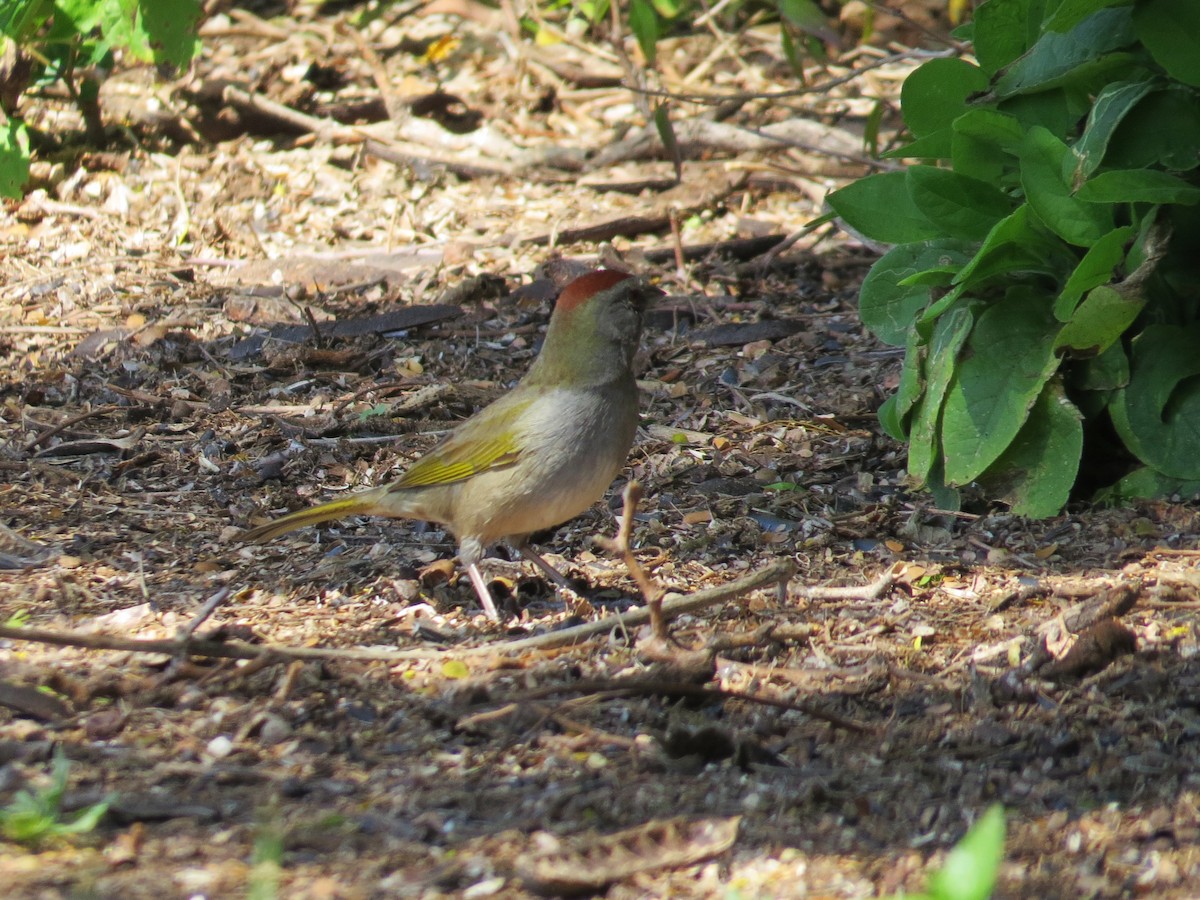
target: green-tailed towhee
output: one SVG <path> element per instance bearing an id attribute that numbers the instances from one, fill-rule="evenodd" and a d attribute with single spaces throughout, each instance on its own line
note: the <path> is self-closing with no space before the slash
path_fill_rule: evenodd
<path id="1" fill-rule="evenodd" d="M 602 496 L 624 464 L 635 434 L 638 418 L 638 393 L 632 365 L 638 346 L 646 301 L 662 292 L 620 271 L 596 270 L 575 279 L 562 290 L 551 317 L 543 347 L 527 374 L 510 392 L 460 424 L 397 481 L 293 513 L 243 532 L 242 539 L 261 542 L 293 529 L 353 515 L 372 515 L 433 521 L 448 526 L 458 539 L 459 557 L 489 617 L 499 617 L 477 564 L 490 545 L 506 537 L 559 584 L 563 578 L 525 544 L 528 536 L 577 516 Z"/>

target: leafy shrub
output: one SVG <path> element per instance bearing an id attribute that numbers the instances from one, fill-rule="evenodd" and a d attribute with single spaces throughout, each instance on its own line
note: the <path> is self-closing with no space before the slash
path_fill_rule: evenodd
<path id="1" fill-rule="evenodd" d="M 7 60 L 5 79 L 22 83 L 3 85 L 3 113 L 0 117 L 0 196 L 17 197 L 29 174 L 29 141 L 24 123 L 14 115 L 15 100 L 28 84 L 42 84 L 62 80 L 84 116 L 91 138 L 98 140 L 102 132 L 97 101 L 99 86 L 94 78 L 79 73 L 93 67 L 111 68 L 113 50 L 121 49 L 136 60 L 175 67 L 185 67 L 200 49 L 197 31 L 200 15 L 199 0 L 0 0 L 0 61 Z"/>
<path id="2" fill-rule="evenodd" d="M 932 59 L 913 72 L 902 87 L 901 107 L 912 141 L 889 155 L 922 161 L 904 171 L 871 175 L 831 195 L 830 205 L 849 225 L 874 240 L 896 245 L 874 265 L 860 291 L 861 319 L 881 340 L 906 349 L 899 387 L 879 412 L 888 433 L 908 443 L 908 474 L 948 506 L 958 503 L 958 488 L 976 482 L 1021 514 L 1039 517 L 1059 513 L 1078 481 L 1081 462 L 1128 453 L 1131 461 L 1108 497 L 1200 494 L 1200 161 L 1200 36 L 1193 0 L 987 0 L 958 35 L 972 40 L 978 65 L 961 59 Z"/>

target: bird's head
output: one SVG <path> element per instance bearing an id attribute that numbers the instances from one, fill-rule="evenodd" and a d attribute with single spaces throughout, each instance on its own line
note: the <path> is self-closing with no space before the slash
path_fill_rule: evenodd
<path id="1" fill-rule="evenodd" d="M 639 343 L 644 310 L 650 300 L 663 294 L 661 290 L 636 277 L 620 271 L 600 269 L 581 276 L 568 283 L 558 297 L 542 349 L 535 367 L 539 380 L 553 379 L 556 383 L 604 383 L 630 372 Z"/>

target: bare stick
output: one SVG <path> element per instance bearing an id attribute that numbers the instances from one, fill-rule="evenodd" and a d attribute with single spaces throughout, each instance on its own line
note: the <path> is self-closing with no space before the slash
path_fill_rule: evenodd
<path id="1" fill-rule="evenodd" d="M 637 508 L 642 496 L 641 485 L 635 480 L 631 480 L 626 486 L 623 493 L 623 512 L 616 540 L 600 536 L 595 537 L 596 542 L 610 552 L 620 555 L 643 595 L 649 614 L 653 635 L 663 640 L 667 638 L 666 624 L 662 614 L 662 598 L 665 590 L 650 579 L 634 555 L 630 544 L 633 524 Z"/>
<path id="2" fill-rule="evenodd" d="M 92 417 L 104 415 L 115 411 L 119 408 L 111 404 L 94 408 L 85 412 L 71 417 L 39 434 L 31 444 L 30 448 L 44 445 L 52 438 L 67 429 Z"/>
<path id="3" fill-rule="evenodd" d="M 215 593 L 207 600 L 193 619 L 184 626 L 178 629 L 176 638 L 182 649 L 186 648 L 186 643 L 192 638 L 196 631 L 229 596 L 233 591 L 227 585 Z"/>
<path id="4" fill-rule="evenodd" d="M 835 587 L 825 587 L 821 586 L 800 588 L 796 592 L 798 596 L 805 599 L 820 600 L 874 600 L 882 596 L 896 582 L 896 573 L 894 567 L 884 572 L 872 583 L 864 587 L 853 586 Z"/>

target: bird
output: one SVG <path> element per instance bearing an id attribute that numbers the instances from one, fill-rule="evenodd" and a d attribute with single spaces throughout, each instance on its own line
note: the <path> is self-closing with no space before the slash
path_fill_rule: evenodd
<path id="1" fill-rule="evenodd" d="M 633 366 L 647 304 L 663 292 L 642 279 L 615 269 L 596 269 L 574 279 L 563 288 L 554 306 L 541 350 L 523 378 L 512 390 L 456 426 L 442 441 L 411 465 L 398 480 L 285 515 L 240 533 L 245 542 L 263 542 L 295 529 L 357 514 L 423 520 L 445 525 L 457 538 L 459 563 L 464 566 L 486 615 L 495 622 L 501 618 L 478 566 L 489 546 L 506 539 L 558 585 L 568 586 L 566 579 L 528 546 L 528 536 L 576 517 L 602 497 L 624 465 L 634 440 L 639 418 L 639 395 Z"/>

